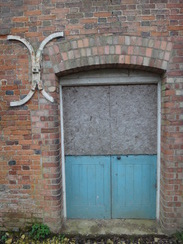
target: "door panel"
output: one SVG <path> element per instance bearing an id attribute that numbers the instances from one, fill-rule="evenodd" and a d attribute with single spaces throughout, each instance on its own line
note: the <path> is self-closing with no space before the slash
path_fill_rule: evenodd
<path id="1" fill-rule="evenodd" d="M 111 160 L 112 168 L 112 218 L 140 218 L 155 219 L 156 215 L 156 165 L 157 159 L 156 155 L 139 155 L 137 156 L 112 156 Z"/>
<path id="2" fill-rule="evenodd" d="M 111 204 L 110 203 L 111 199 L 110 192 L 110 156 L 66 156 L 66 191 L 67 213 L 67 218 L 79 218 L 90 219 L 94 218 L 99 219 L 104 219 L 111 218 L 110 208 Z"/>

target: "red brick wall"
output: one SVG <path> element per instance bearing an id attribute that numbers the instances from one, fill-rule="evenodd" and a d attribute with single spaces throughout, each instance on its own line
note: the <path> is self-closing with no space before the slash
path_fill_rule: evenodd
<path id="1" fill-rule="evenodd" d="M 162 116 L 161 139 L 161 177 L 160 222 L 163 229 L 170 231 L 183 227 L 183 128 L 183 7 L 183 0 L 88 0 L 18 0 L 16 1 L 1 1 L 0 6 L 0 140 L 1 149 L 0 160 L 1 175 L 0 180 L 0 229 L 21 227 L 35 221 L 42 221 L 50 226 L 54 231 L 58 231 L 63 220 L 62 201 L 60 135 L 59 92 L 57 76 L 74 71 L 91 68 L 110 67 L 124 67 L 150 70 L 155 72 L 164 73 L 162 80 Z M 28 94 L 31 86 L 30 59 L 27 49 L 19 42 L 6 40 L 8 34 L 24 37 L 37 49 L 44 38 L 57 31 L 64 31 L 64 37 L 49 43 L 44 51 L 42 66 L 42 77 L 45 88 L 55 99 L 54 103 L 47 102 L 38 91 L 29 102 L 20 107 L 9 107 L 10 101 L 18 100 Z"/>

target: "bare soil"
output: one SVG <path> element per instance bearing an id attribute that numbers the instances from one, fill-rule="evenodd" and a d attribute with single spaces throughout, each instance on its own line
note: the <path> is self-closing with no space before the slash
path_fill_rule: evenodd
<path id="1" fill-rule="evenodd" d="M 40 243 L 67 244 L 133 244 L 152 244 L 156 243 L 161 244 L 166 243 L 168 244 L 183 243 L 181 240 L 179 240 L 174 236 L 169 237 L 164 235 L 159 235 L 153 236 L 155 235 L 137 236 L 129 236 L 125 235 L 119 236 L 109 236 L 104 235 L 96 236 L 92 236 L 70 235 L 50 235 L 47 239 L 43 240 L 36 240 L 30 239 L 29 233 L 7 233 L 1 232 L 0 235 L 0 243 L 3 244 L 36 244 Z M 2 236 L 6 236 L 6 240 L 2 240 Z"/>

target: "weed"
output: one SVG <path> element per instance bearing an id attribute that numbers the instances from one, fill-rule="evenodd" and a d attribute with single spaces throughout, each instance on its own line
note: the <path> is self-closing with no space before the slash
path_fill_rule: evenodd
<path id="1" fill-rule="evenodd" d="M 33 224 L 30 233 L 31 238 L 33 238 L 35 240 L 42 240 L 46 238 L 51 234 L 50 230 L 48 226 L 44 224 L 40 224 L 36 223 L 38 224 Z"/>
<path id="2" fill-rule="evenodd" d="M 8 238 L 8 237 L 7 233 L 2 232 L 4 233 L 2 233 L 1 231 L 0 236 L 0 243 L 5 243 Z"/>
<path id="3" fill-rule="evenodd" d="M 64 238 L 66 237 L 62 234 L 59 234 L 58 236 L 58 240 L 62 243 L 64 243 Z"/>
<path id="4" fill-rule="evenodd" d="M 179 231 L 174 234 L 174 235 L 176 239 L 182 243 L 183 243 L 183 231 Z"/>

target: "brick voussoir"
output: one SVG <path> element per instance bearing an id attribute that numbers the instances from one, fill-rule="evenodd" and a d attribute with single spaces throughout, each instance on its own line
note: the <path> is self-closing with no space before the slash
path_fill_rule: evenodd
<path id="1" fill-rule="evenodd" d="M 113 64 L 117 63 L 117 59 L 121 64 L 135 65 L 139 66 L 140 65 L 144 66 L 144 68 L 151 67 L 166 70 L 170 56 L 170 52 L 173 45 L 169 42 L 163 41 L 157 41 L 153 39 L 130 36 L 120 37 L 122 36 L 98 36 L 94 37 L 72 40 L 67 42 L 71 43 L 58 44 L 54 47 L 49 47 L 49 53 L 53 56 L 58 54 L 58 49 L 60 50 L 60 54 L 62 58 L 60 63 L 56 65 L 56 61 L 54 58 L 50 58 L 53 65 L 53 68 L 56 74 L 60 73 L 64 71 L 69 71 L 69 69 L 83 69 L 84 66 L 93 65 L 92 56 L 96 61 L 96 57 L 98 61 L 95 65 L 106 64 Z M 122 49 L 126 50 L 126 54 L 122 59 L 123 53 Z M 110 55 L 111 59 L 107 58 L 106 55 Z M 70 47 L 67 51 L 66 47 Z M 61 49 L 64 45 L 64 50 Z"/>

